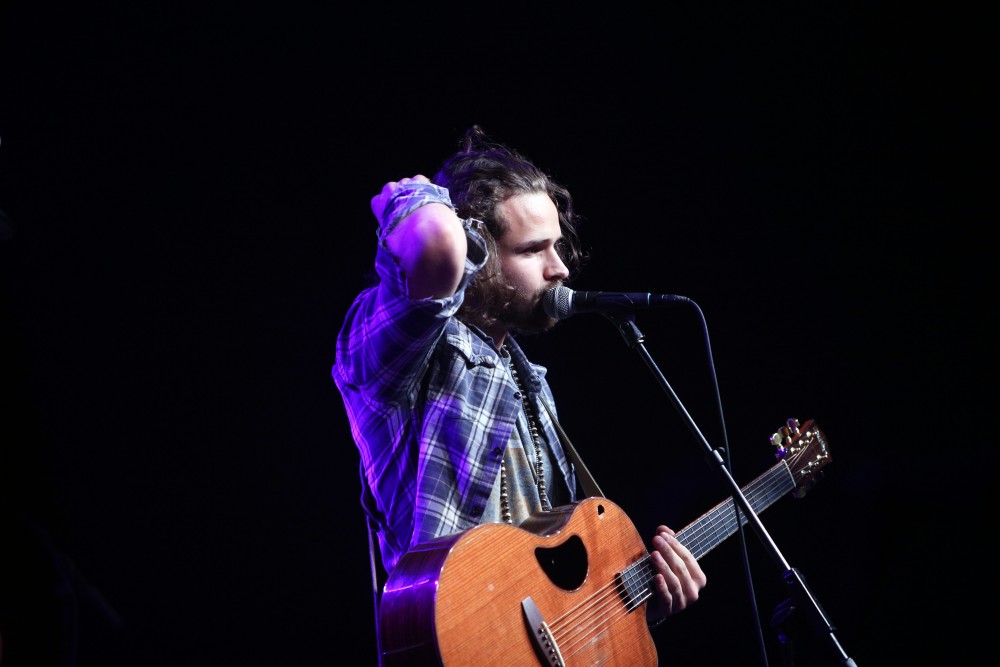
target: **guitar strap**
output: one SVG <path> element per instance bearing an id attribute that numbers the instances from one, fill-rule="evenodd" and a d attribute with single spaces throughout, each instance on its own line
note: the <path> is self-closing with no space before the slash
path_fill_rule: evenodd
<path id="1" fill-rule="evenodd" d="M 540 400 L 548 413 L 560 437 L 560 440 L 567 455 L 575 466 L 584 492 L 587 497 L 606 497 L 603 493 L 588 469 L 573 446 L 564 430 L 561 426 L 553 410 L 544 399 Z"/>

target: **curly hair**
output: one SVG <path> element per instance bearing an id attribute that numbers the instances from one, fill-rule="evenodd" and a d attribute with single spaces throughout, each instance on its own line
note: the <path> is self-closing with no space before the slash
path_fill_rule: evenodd
<path id="1" fill-rule="evenodd" d="M 460 143 L 460 150 L 447 159 L 433 179 L 434 183 L 448 189 L 457 214 L 462 218 L 476 218 L 484 223 L 483 233 L 489 252 L 489 258 L 467 289 L 465 300 L 458 314 L 460 318 L 486 327 L 494 324 L 503 307 L 513 296 L 502 275 L 496 243 L 506 231 L 506 223 L 498 212 L 498 206 L 514 195 L 545 192 L 556 206 L 562 237 L 556 247 L 560 257 L 569 270 L 570 279 L 579 273 L 588 258 L 582 247 L 577 228 L 579 220 L 573 209 L 573 201 L 570 192 L 519 152 L 492 140 L 479 125 L 473 125 L 465 133 Z"/>

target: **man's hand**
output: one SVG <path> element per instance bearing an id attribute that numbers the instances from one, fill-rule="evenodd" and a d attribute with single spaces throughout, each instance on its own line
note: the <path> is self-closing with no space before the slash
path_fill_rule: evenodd
<path id="1" fill-rule="evenodd" d="M 405 185 L 412 182 L 419 182 L 426 183 L 430 182 L 428 178 L 422 175 L 418 174 L 411 178 L 404 178 L 399 181 L 391 181 L 385 184 L 380 193 L 371 198 L 371 209 L 380 225 L 389 222 L 382 219 L 385 208 L 393 196 Z"/>
<path id="2" fill-rule="evenodd" d="M 660 525 L 652 541 L 653 549 L 651 558 L 656 574 L 653 580 L 653 588 L 656 595 L 649 615 L 655 618 L 668 617 L 684 609 L 698 600 L 700 591 L 707 584 L 707 578 L 694 555 L 674 537 L 674 531 L 666 526 Z"/>

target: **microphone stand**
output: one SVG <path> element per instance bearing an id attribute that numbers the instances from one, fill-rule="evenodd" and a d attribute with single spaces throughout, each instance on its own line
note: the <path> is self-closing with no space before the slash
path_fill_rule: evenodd
<path id="1" fill-rule="evenodd" d="M 638 352 L 660 385 L 668 395 L 698 441 L 704 448 L 707 460 L 713 462 L 717 471 L 731 490 L 733 499 L 778 566 L 786 584 L 792 587 L 792 599 L 811 609 L 818 624 L 817 632 L 826 636 L 839 664 L 856 667 L 856 663 L 845 652 L 835 634 L 835 629 L 798 570 L 790 566 L 754 511 L 727 467 L 720 453 L 710 445 L 645 347 L 645 337 L 634 322 L 635 312 L 628 311 L 619 313 L 604 313 L 618 328 L 627 345 Z M 785 616 L 791 611 L 786 608 Z M 697 307 L 694 301 L 689 302 Z"/>

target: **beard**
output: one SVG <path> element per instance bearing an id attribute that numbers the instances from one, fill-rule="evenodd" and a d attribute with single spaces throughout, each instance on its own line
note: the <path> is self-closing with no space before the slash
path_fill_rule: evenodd
<path id="1" fill-rule="evenodd" d="M 543 305 L 543 294 L 560 283 L 555 282 L 537 291 L 529 292 L 505 281 L 501 288 L 511 296 L 498 308 L 497 319 L 506 323 L 511 326 L 513 331 L 526 334 L 534 334 L 546 331 L 554 327 L 558 321 L 546 312 Z"/>

